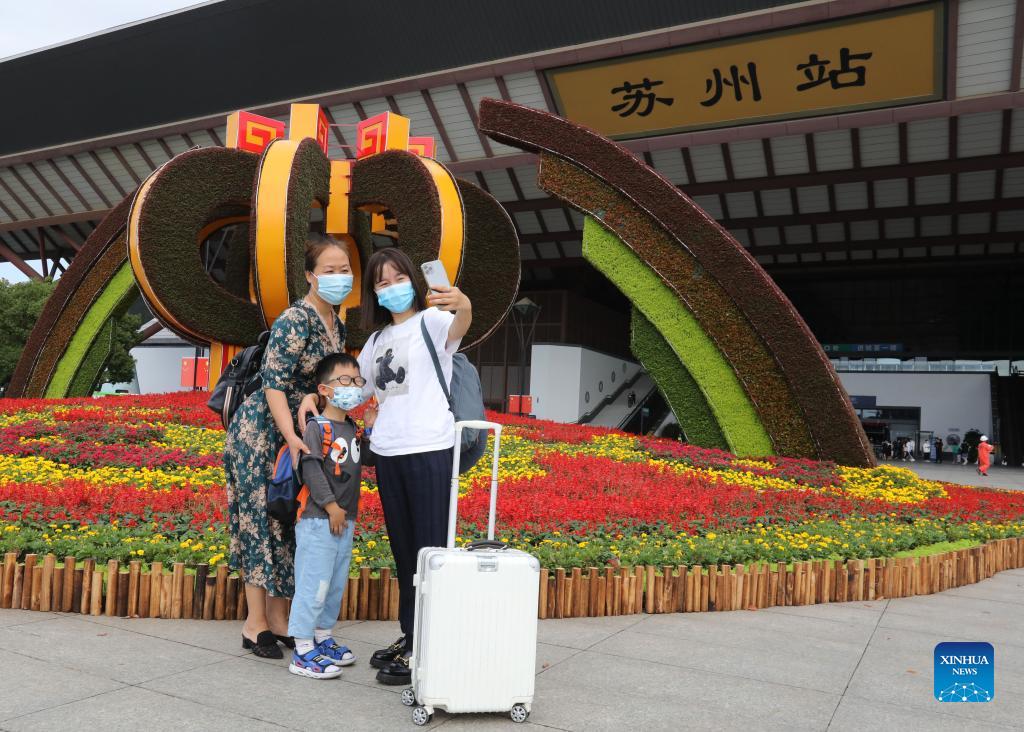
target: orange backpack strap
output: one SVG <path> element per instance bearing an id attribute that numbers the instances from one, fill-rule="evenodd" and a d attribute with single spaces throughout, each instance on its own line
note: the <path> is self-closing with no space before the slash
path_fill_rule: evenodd
<path id="1" fill-rule="evenodd" d="M 330 453 L 333 442 L 333 429 L 332 424 L 328 419 L 322 418 L 315 418 L 321 432 L 322 456 L 325 460 Z M 297 510 L 296 519 L 298 521 L 305 509 L 309 498 L 309 490 L 307 485 L 303 484 L 298 495 L 298 501 L 299 505 Z M 334 473 L 339 474 L 338 466 L 336 464 Z"/>

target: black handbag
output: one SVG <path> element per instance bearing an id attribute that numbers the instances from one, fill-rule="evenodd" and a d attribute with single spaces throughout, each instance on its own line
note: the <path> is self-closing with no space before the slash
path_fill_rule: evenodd
<path id="1" fill-rule="evenodd" d="M 251 394 L 262 387 L 261 369 L 263 357 L 269 338 L 269 331 L 264 331 L 259 337 L 256 344 L 247 347 L 233 358 L 218 380 L 207 402 L 209 408 L 220 415 L 224 428 L 228 429 L 231 418 L 245 399 Z"/>

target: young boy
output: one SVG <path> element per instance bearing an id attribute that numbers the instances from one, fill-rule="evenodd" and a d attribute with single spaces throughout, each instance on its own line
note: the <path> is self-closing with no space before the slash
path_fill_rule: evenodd
<path id="1" fill-rule="evenodd" d="M 318 364 L 316 375 L 318 392 L 328 400 L 322 416 L 330 421 L 330 447 L 325 457 L 327 433 L 314 419 L 307 423 L 303 438 L 310 452 L 301 456 L 300 477 L 309 490 L 296 526 L 295 589 L 289 620 L 289 634 L 295 638 L 295 649 L 289 669 L 293 674 L 319 679 L 340 677 L 342 668 L 355 662 L 355 656 L 347 647 L 338 645 L 332 637 L 332 629 L 338 618 L 343 594 L 347 585 L 361 481 L 361 459 L 370 457 L 367 437 L 359 440 L 355 424 L 347 413 L 361 403 L 364 383 L 356 359 L 349 354 L 340 353 L 327 356 Z M 376 414 L 368 409 L 364 419 L 368 434 L 371 430 Z"/>

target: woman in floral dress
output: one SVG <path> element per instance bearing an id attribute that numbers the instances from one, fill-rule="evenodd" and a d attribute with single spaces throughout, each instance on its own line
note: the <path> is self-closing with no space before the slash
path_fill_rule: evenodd
<path id="1" fill-rule="evenodd" d="M 316 390 L 315 369 L 321 358 L 344 349 L 346 329 L 337 316 L 337 307 L 351 290 L 352 272 L 348 251 L 342 242 L 314 233 L 307 242 L 305 266 L 310 288 L 308 294 L 283 312 L 273 323 L 262 366 L 263 388 L 249 396 L 234 415 L 227 431 L 224 458 L 229 515 L 231 567 L 239 570 L 244 581 L 248 613 L 242 632 L 244 647 L 263 657 L 282 658 L 278 640 L 291 648 L 293 641 L 287 637 L 287 603 L 294 591 L 294 538 L 279 522 L 268 516 L 266 505 L 267 484 L 272 477 L 276 455 L 282 444 L 288 443 L 295 461 L 300 451 L 309 452 L 296 429 L 294 416 L 303 395 Z"/>

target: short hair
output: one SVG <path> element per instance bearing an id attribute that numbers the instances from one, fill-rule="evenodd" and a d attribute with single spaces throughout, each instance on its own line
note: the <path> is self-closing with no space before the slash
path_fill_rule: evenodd
<path id="1" fill-rule="evenodd" d="M 351 262 L 352 256 L 350 251 L 348 245 L 344 242 L 331 236 L 315 232 L 310 232 L 307 238 L 305 249 L 305 259 L 304 263 L 306 272 L 313 272 L 316 266 L 318 259 L 325 250 L 331 247 L 336 247 L 344 251 Z"/>
<path id="2" fill-rule="evenodd" d="M 426 309 L 426 289 L 421 277 L 417 276 L 413 262 L 405 252 L 396 247 L 387 247 L 376 252 L 369 258 L 363 278 L 360 308 L 361 312 L 361 327 L 367 332 L 377 329 L 391 322 L 391 313 L 379 304 L 376 297 L 375 286 L 386 264 L 392 264 L 399 273 L 408 276 L 415 292 L 414 306 L 417 311 Z"/>
<path id="3" fill-rule="evenodd" d="M 338 366 L 350 366 L 355 367 L 358 372 L 359 366 L 357 359 L 348 353 L 341 352 L 328 355 L 319 361 L 316 368 L 316 379 L 318 384 L 322 384 L 334 371 Z"/>

